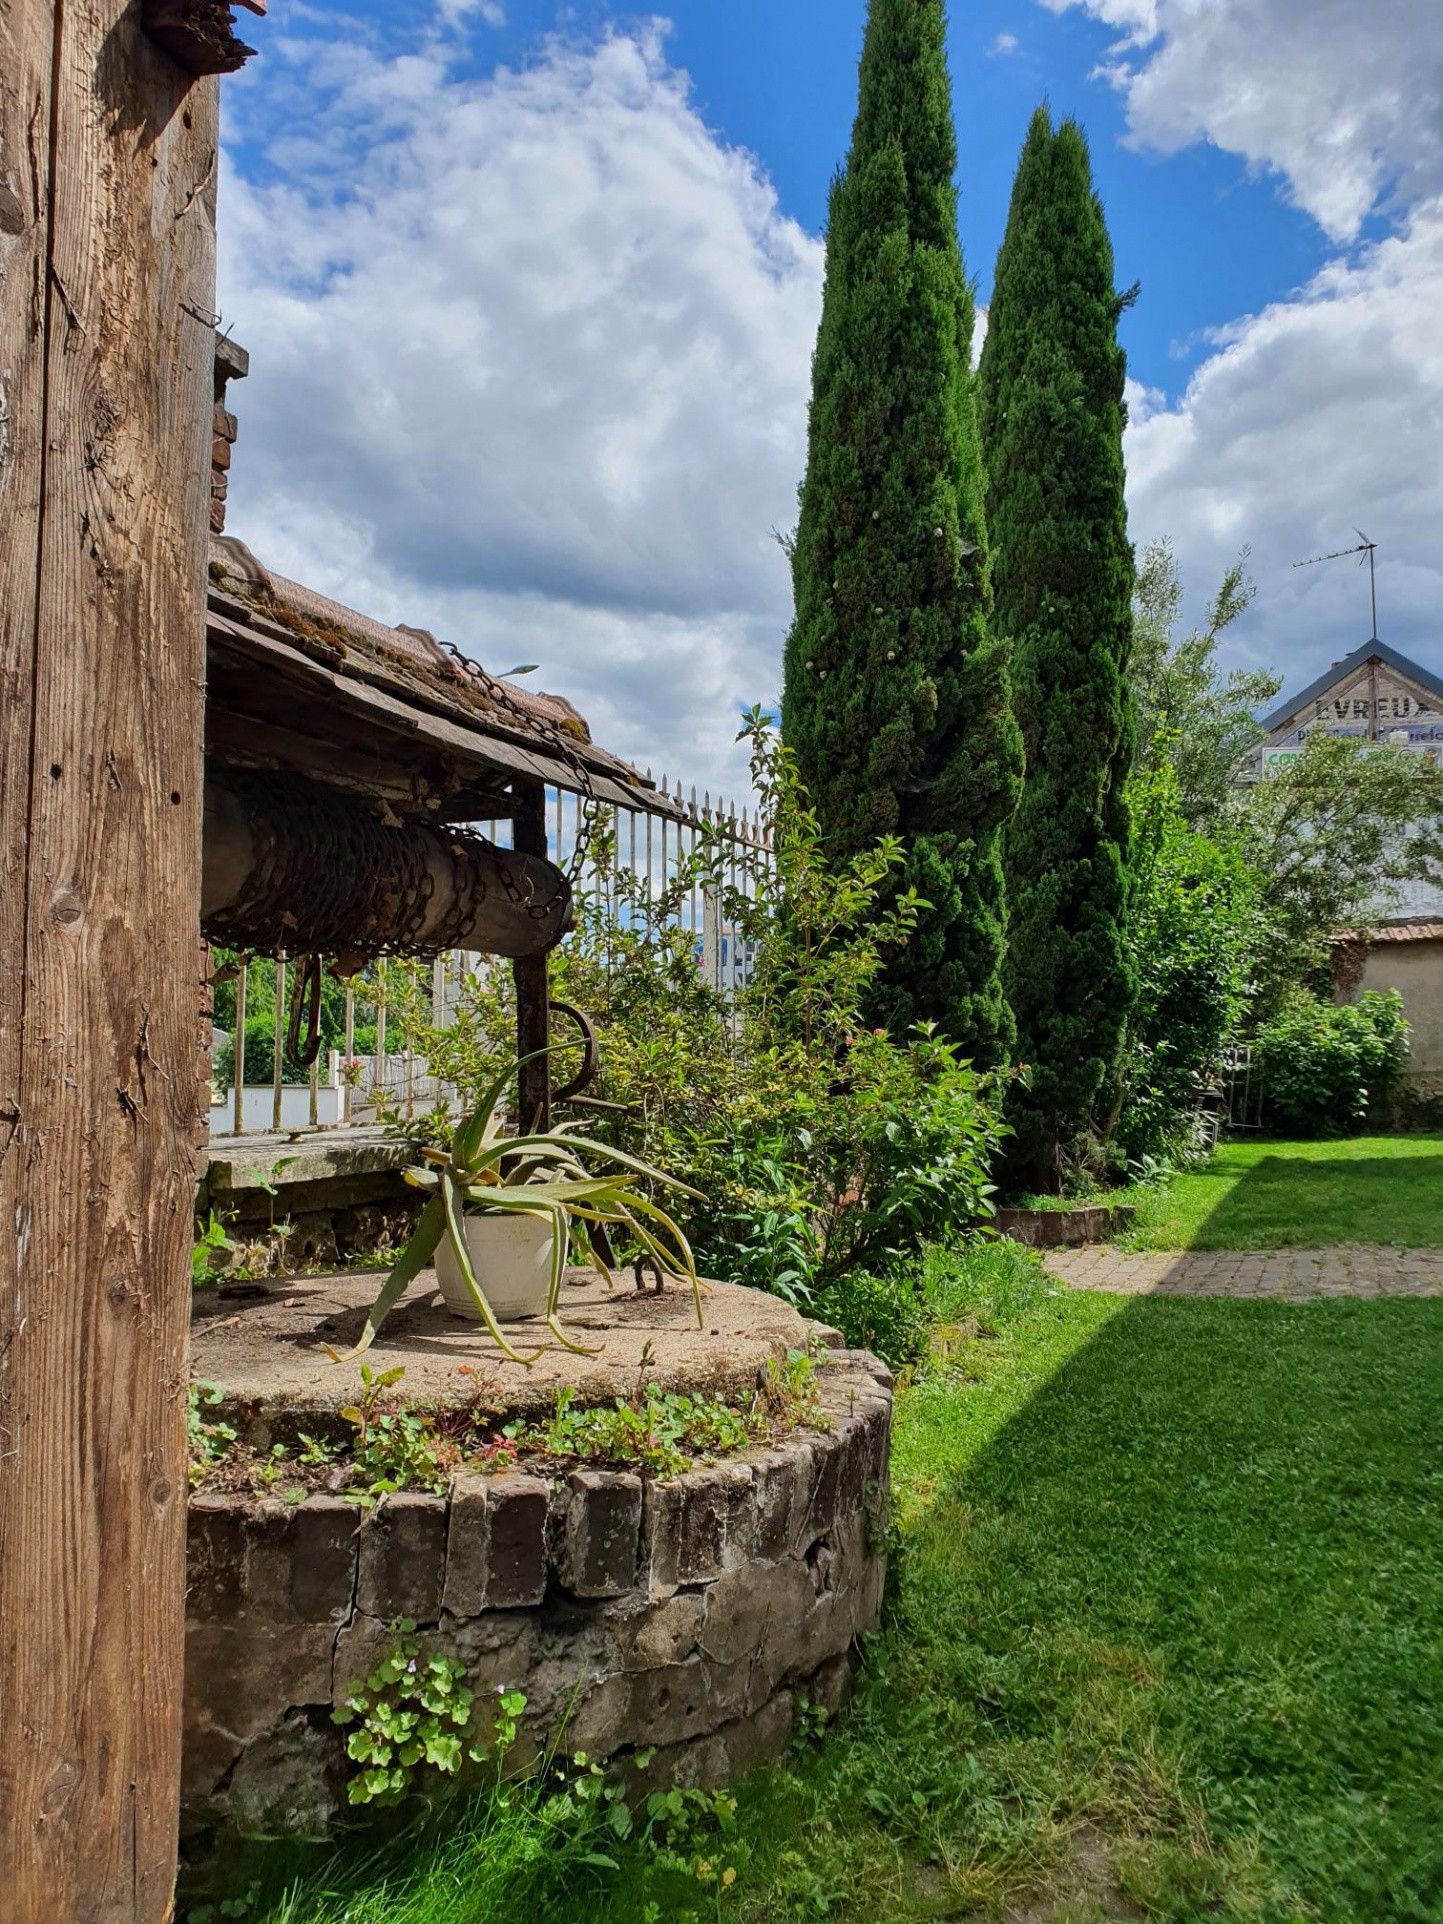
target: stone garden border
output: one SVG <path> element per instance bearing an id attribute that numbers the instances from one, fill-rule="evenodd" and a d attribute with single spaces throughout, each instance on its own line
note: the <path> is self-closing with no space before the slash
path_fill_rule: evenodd
<path id="1" fill-rule="evenodd" d="M 1033 1248 L 1072 1248 L 1108 1242 L 1132 1226 L 1137 1211 L 1130 1205 L 1105 1206 L 1083 1205 L 1074 1207 L 997 1209 L 990 1225 L 1002 1236 Z"/>

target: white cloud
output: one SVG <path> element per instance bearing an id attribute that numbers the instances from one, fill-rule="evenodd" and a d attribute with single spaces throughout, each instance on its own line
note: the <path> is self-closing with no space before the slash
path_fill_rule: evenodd
<path id="1" fill-rule="evenodd" d="M 804 449 L 807 372 L 820 296 L 821 245 L 784 217 L 755 162 L 708 132 L 654 26 L 587 45 L 553 39 L 525 69 L 478 81 L 457 77 L 437 47 L 400 59 L 332 42 L 318 75 L 318 42 L 297 40 L 284 49 L 296 83 L 313 89 L 308 116 L 290 113 L 272 61 L 270 109 L 248 95 L 239 120 L 285 177 L 279 186 L 229 172 L 223 196 L 221 287 L 225 316 L 252 354 L 252 376 L 233 396 L 241 420 L 228 525 L 270 563 L 372 612 L 432 628 L 494 667 L 539 660 L 537 682 L 574 698 L 608 746 L 712 787 L 737 776 L 736 704 L 773 695 L 791 600 L 785 562 L 769 530 L 792 523 Z"/>
<path id="2" fill-rule="evenodd" d="M 1443 18 L 1434 0 L 1196 0 L 1041 0 L 1054 13 L 1078 6 L 1124 35 L 1103 69 L 1125 95 L 1129 126 L 1136 142 L 1165 154 L 1204 139 L 1284 177 L 1292 198 L 1337 241 L 1351 241 L 1379 199 L 1390 196 L 1399 207 L 1443 189 Z"/>
<path id="3" fill-rule="evenodd" d="M 438 16 L 449 26 L 460 25 L 468 16 L 475 14 L 487 25 L 497 28 L 506 25 L 506 15 L 500 0 L 436 0 Z"/>
<path id="4" fill-rule="evenodd" d="M 1175 409 L 1136 394 L 1128 445 L 1130 510 L 1135 539 L 1173 534 L 1194 592 L 1209 590 L 1240 546 L 1250 542 L 1261 595 L 1240 639 L 1253 660 L 1287 671 L 1293 686 L 1368 638 L 1367 584 L 1342 562 L 1294 574 L 1291 563 L 1354 544 L 1357 525 L 1379 542 L 1379 634 L 1433 666 L 1443 665 L 1443 560 L 1437 537 L 1443 522 L 1443 328 L 1443 197 L 1418 206 L 1395 234 L 1327 267 L 1302 291 L 1226 329 Z"/>
<path id="5" fill-rule="evenodd" d="M 1379 633 L 1435 667 L 1443 665 L 1443 560 L 1436 531 L 1443 525 L 1443 476 L 1437 454 L 1443 421 L 1443 26 L 1437 0 L 1389 0 L 1386 6 L 1357 6 L 1353 0 L 1042 0 L 1054 13 L 1078 6 L 1120 34 L 1101 70 L 1124 94 L 1131 140 L 1165 154 L 1205 140 L 1281 177 L 1286 193 L 1344 248 L 1308 285 L 1212 336 L 1210 353 L 1173 407 L 1162 394 L 1130 389 L 1129 496 L 1134 536 L 1173 535 L 1195 600 L 1211 589 L 1242 543 L 1251 543 L 1260 599 L 1231 647 L 1238 655 L 1285 672 L 1294 687 L 1368 637 L 1367 585 L 1342 562 L 1294 573 L 1292 563 L 1353 544 L 1357 525 L 1379 542 Z M 1357 247 L 1363 222 L 1380 211 L 1392 220 L 1387 238 Z"/>
<path id="6" fill-rule="evenodd" d="M 1020 42 L 1016 36 L 1008 32 L 999 32 L 989 45 L 988 52 L 990 56 L 1003 57 L 1014 55 L 1020 51 Z"/>

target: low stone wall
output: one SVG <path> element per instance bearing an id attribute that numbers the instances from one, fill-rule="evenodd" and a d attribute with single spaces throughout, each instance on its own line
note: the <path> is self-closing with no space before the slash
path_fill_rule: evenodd
<path id="1" fill-rule="evenodd" d="M 1045 1209 L 998 1209 L 993 1219 L 993 1226 L 1001 1235 L 1034 1248 L 1071 1248 L 1103 1243 L 1131 1227 L 1136 1213 L 1131 1205 Z"/>
<path id="2" fill-rule="evenodd" d="M 867 1353 L 832 1350 L 818 1370 L 823 1408 L 831 1425 L 666 1482 L 584 1467 L 554 1480 L 527 1469 L 459 1478 L 446 1498 L 398 1492 L 365 1516 L 337 1497 L 313 1497 L 297 1507 L 210 1495 L 191 1499 L 184 1786 L 188 1832 L 324 1834 L 345 1804 L 344 1733 L 329 1716 L 390 1646 L 399 1617 L 421 1625 L 424 1645 L 459 1659 L 477 1693 L 515 1687 L 527 1695 L 524 1741 L 534 1751 L 565 1729 L 567 1746 L 623 1763 L 635 1749 L 655 1749 L 644 1782 L 719 1785 L 786 1751 L 799 1697 L 836 1706 L 847 1686 L 852 1640 L 877 1620 L 885 1579 L 884 1530 L 892 1403 L 890 1373 Z"/>
<path id="3" fill-rule="evenodd" d="M 277 1136 L 215 1139 L 208 1145 L 197 1193 L 197 1216 L 202 1225 L 213 1209 L 228 1231 L 236 1256 L 251 1276 L 296 1274 L 402 1247 L 411 1232 L 425 1198 L 405 1183 L 402 1171 L 415 1154 L 409 1146 L 372 1129 L 326 1132 L 291 1141 Z"/>

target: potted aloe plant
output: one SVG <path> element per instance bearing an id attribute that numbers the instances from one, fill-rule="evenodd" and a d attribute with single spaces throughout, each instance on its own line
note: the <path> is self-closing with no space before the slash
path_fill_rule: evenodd
<path id="1" fill-rule="evenodd" d="M 457 1126 L 448 1149 L 426 1148 L 419 1165 L 405 1171 L 407 1182 L 430 1193 L 417 1225 L 373 1305 L 351 1359 L 368 1350 L 383 1320 L 413 1280 L 434 1259 L 443 1298 L 454 1313 L 481 1321 L 507 1356 L 529 1367 L 541 1350 L 522 1354 L 504 1336 L 500 1323 L 541 1317 L 564 1348 L 590 1354 L 567 1336 L 558 1319 L 558 1303 L 575 1225 L 600 1225 L 628 1236 L 667 1276 L 690 1285 L 702 1327 L 701 1281 L 686 1236 L 672 1218 L 639 1186 L 644 1180 L 696 1196 L 700 1193 L 619 1149 L 581 1137 L 570 1124 L 523 1136 L 506 1135 L 499 1113 L 501 1098 L 517 1070 L 511 1066 L 489 1087 L 477 1109 Z M 610 1284 L 610 1273 L 587 1237 L 587 1255 Z M 587 1161 L 609 1166 L 593 1173 Z"/>

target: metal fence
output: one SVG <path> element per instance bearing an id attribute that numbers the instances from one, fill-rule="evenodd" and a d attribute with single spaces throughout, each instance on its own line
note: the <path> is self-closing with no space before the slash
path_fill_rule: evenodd
<path id="1" fill-rule="evenodd" d="M 692 936 L 698 970 L 716 991 L 726 997 L 747 982 L 752 962 L 747 943 L 723 912 L 726 890 L 749 896 L 772 861 L 771 838 L 754 809 L 696 793 L 662 777 L 657 788 L 671 809 L 667 813 L 591 804 L 595 817 L 609 835 L 587 837 L 588 805 L 582 797 L 549 787 L 545 798 L 551 860 L 569 869 L 581 843 L 582 856 L 575 884 L 577 895 L 600 899 L 619 920 L 630 914 L 617 883 L 622 871 L 634 878 L 650 904 L 673 896 L 663 922 Z M 345 988 L 342 1046 L 317 1059 L 304 1083 L 287 1081 L 284 1054 L 291 971 L 287 959 L 251 963 L 242 957 L 233 976 L 232 1073 L 229 1088 L 212 1087 L 212 1139 L 272 1133 L 291 1135 L 374 1123 L 382 1108 L 398 1109 L 410 1117 L 453 1095 L 405 1040 L 388 1034 L 388 1006 L 384 983 L 363 978 Z M 458 950 L 428 965 L 393 961 L 388 968 L 406 971 L 408 991 L 430 966 L 430 1015 L 435 1026 L 445 1026 L 464 977 L 493 960 Z M 265 990 L 274 992 L 271 1081 L 246 1085 L 244 1071 L 247 1001 L 258 970 L 266 971 Z M 722 842 L 721 890 L 706 885 L 692 864 L 706 839 Z M 510 821 L 481 821 L 473 827 L 501 847 L 510 846 Z M 374 1048 L 357 1051 L 357 1038 L 373 1030 Z M 597 842 L 610 846 L 610 859 L 598 860 Z"/>

